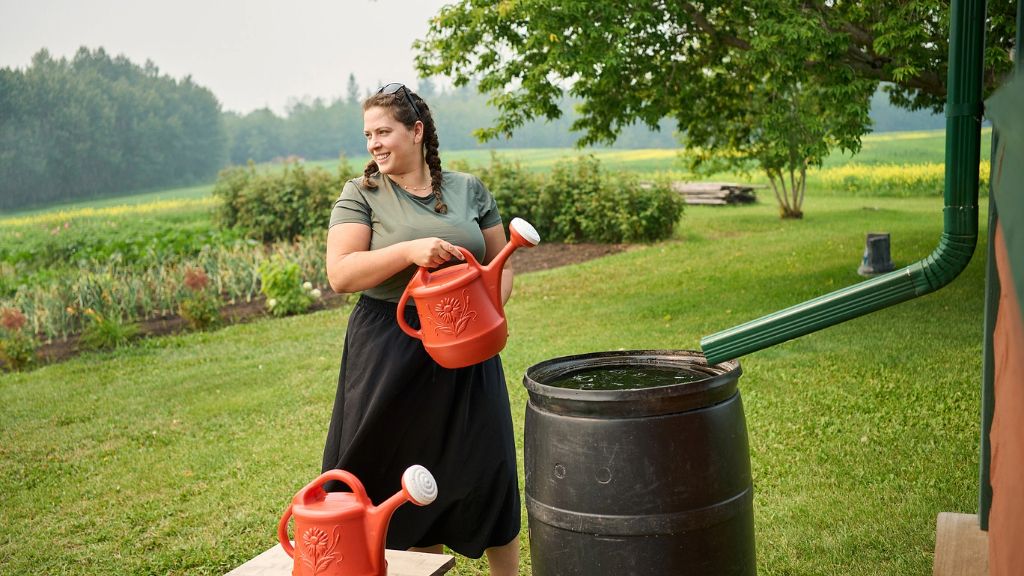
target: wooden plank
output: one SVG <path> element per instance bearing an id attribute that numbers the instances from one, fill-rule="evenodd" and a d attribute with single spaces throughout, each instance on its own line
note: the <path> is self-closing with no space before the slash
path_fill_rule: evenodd
<path id="1" fill-rule="evenodd" d="M 726 205 L 727 201 L 723 199 L 705 198 L 700 198 L 686 197 L 684 199 L 686 204 L 699 205 Z"/>
<path id="2" fill-rule="evenodd" d="M 684 182 L 676 181 L 668 184 L 671 190 L 681 195 L 687 204 L 722 205 L 741 203 L 753 203 L 757 201 L 754 190 L 765 186 L 758 186 L 734 183 L 712 182 Z M 640 184 L 643 189 L 651 189 L 655 184 L 649 182 L 644 182 Z"/>
<path id="3" fill-rule="evenodd" d="M 388 563 L 388 576 L 437 576 L 447 572 L 455 565 L 455 557 L 448 555 L 434 554 L 415 552 L 386 550 L 386 556 Z"/>
<path id="4" fill-rule="evenodd" d="M 716 192 L 726 190 L 753 190 L 752 186 L 735 183 L 711 182 L 674 182 L 670 185 L 674 191 L 685 193 Z"/>
<path id="5" fill-rule="evenodd" d="M 449 571 L 455 565 L 455 559 L 452 555 L 431 554 L 406 551 L 386 550 L 385 555 L 388 565 L 388 576 L 439 576 Z M 276 545 L 226 574 L 226 576 L 291 576 L 294 560 L 286 554 L 281 546 Z"/>
<path id="6" fill-rule="evenodd" d="M 943 512 L 938 515 L 937 521 L 936 542 L 933 566 L 933 576 L 988 576 L 988 534 L 980 529 L 977 516 L 973 514 L 964 514 Z"/>

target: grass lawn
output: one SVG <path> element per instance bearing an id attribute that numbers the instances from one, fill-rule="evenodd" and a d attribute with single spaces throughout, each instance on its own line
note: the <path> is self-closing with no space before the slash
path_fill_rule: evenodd
<path id="1" fill-rule="evenodd" d="M 275 544 L 276 522 L 293 493 L 318 474 L 348 309 L 229 327 L 219 331 L 158 339 L 118 352 L 81 356 L 66 363 L 0 377 L 0 574 L 222 574 Z M 744 357 L 740 386 L 745 403 L 754 475 L 758 568 L 761 575 L 825 574 L 874 576 L 930 573 L 937 513 L 976 511 L 985 230 L 972 263 L 956 281 L 934 294 Z M 675 238 L 576 266 L 522 275 L 508 309 L 511 337 L 503 354 L 520 448 L 526 393 L 519 382 L 527 366 L 560 355 L 615 349 L 695 348 L 700 337 L 860 280 L 855 274 L 867 231 L 890 231 L 894 261 L 903 266 L 928 254 L 937 243 L 942 223 L 941 199 L 866 199 L 810 196 L 804 221 L 780 221 L 770 197 L 756 206 L 688 209 Z M 485 562 L 459 559 L 455 575 L 485 574 Z M 531 573 L 523 512 L 523 574 Z"/>

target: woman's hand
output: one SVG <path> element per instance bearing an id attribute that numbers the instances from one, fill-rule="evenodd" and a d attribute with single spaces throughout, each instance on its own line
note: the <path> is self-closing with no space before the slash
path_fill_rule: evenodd
<path id="1" fill-rule="evenodd" d="M 454 258 L 458 260 L 465 260 L 464 256 L 456 246 L 439 238 L 431 237 L 410 241 L 408 243 L 407 259 L 410 263 L 423 267 L 430 268 L 437 267 Z"/>

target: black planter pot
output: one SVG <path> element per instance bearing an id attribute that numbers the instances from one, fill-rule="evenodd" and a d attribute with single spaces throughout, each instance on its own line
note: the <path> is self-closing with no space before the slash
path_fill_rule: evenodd
<path id="1" fill-rule="evenodd" d="M 607 575 L 752 575 L 756 573 L 750 464 L 746 427 L 737 383 L 742 369 L 735 360 L 708 367 L 701 353 L 685 351 L 619 351 L 557 358 L 529 367 L 523 381 L 531 397 L 526 409 L 525 440 L 526 495 L 529 523 L 532 568 L 534 576 Z M 693 382 L 629 390 L 585 390 L 554 387 L 548 384 L 570 374 L 604 368 L 667 368 L 701 376 Z"/>

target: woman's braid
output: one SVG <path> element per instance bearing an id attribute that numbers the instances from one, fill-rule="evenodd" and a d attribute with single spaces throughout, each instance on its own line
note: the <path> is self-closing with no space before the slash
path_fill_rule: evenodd
<path id="1" fill-rule="evenodd" d="M 369 189 L 377 189 L 377 184 L 371 177 L 379 171 L 378 165 L 374 160 L 370 160 L 364 170 L 362 185 Z"/>
<path id="2" fill-rule="evenodd" d="M 446 205 L 442 198 L 442 189 L 443 177 L 436 126 L 428 106 L 420 97 L 414 96 L 421 114 L 421 119 L 424 125 L 425 160 L 429 168 L 431 179 L 431 186 L 435 200 L 435 213 L 446 214 L 448 210 Z"/>

